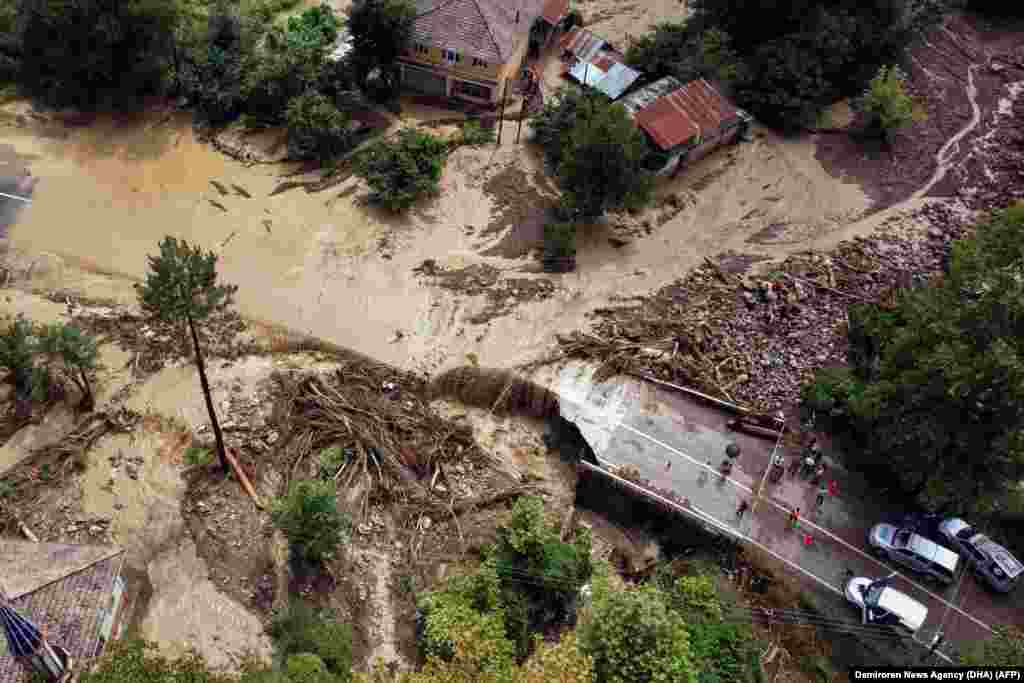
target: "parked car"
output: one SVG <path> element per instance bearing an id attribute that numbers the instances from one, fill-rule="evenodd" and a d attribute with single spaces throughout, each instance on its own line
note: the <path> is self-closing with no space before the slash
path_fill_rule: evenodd
<path id="1" fill-rule="evenodd" d="M 861 609 L 863 623 L 868 624 L 898 626 L 914 634 L 921 627 L 927 618 L 928 610 L 925 606 L 903 593 L 887 585 L 886 579 L 872 579 L 864 577 L 853 577 L 847 583 L 844 591 L 848 600 Z"/>
<path id="2" fill-rule="evenodd" d="M 952 583 L 955 579 L 959 559 L 957 553 L 926 538 L 909 529 L 883 523 L 875 525 L 868 534 L 868 545 L 880 556 L 907 567 L 923 575 L 944 583 Z"/>
<path id="3" fill-rule="evenodd" d="M 1005 548 L 996 543 L 960 518 L 952 518 L 944 521 L 939 525 L 938 532 L 944 539 L 959 550 L 976 572 L 995 590 L 1006 593 L 1010 592 L 1019 584 L 1024 573 L 1024 565 Z"/>

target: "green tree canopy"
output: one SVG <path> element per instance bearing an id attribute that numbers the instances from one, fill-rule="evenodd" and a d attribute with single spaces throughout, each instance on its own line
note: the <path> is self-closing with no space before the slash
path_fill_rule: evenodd
<path id="1" fill-rule="evenodd" d="M 712 79 L 727 87 L 737 80 L 743 67 L 731 44 L 731 38 L 722 30 L 713 27 L 701 32 L 699 22 L 664 22 L 656 25 L 652 31 L 642 36 L 630 46 L 627 55 L 628 64 L 652 78 L 672 76 L 685 83 L 698 78 Z"/>
<path id="2" fill-rule="evenodd" d="M 21 52 L 19 82 L 26 91 L 55 105 L 87 108 L 114 103 L 134 105 L 144 95 L 158 92 L 163 84 L 173 45 L 175 29 L 180 19 L 178 3 L 161 0 L 18 0 L 18 41 Z"/>
<path id="3" fill-rule="evenodd" d="M 652 176 L 642 167 L 647 151 L 642 132 L 634 125 L 623 106 L 587 98 L 578 109 L 575 123 L 563 145 L 562 156 L 558 169 L 559 182 L 568 205 L 585 217 L 602 216 L 607 210 L 641 205 L 649 199 L 653 184 Z"/>
<path id="4" fill-rule="evenodd" d="M 314 481 L 296 481 L 292 483 L 286 496 L 274 502 L 271 514 L 273 521 L 284 533 L 299 558 L 315 563 L 331 558 L 351 526 L 349 518 L 338 509 L 334 482 Z"/>
<path id="5" fill-rule="evenodd" d="M 995 634 L 985 640 L 979 641 L 968 647 L 961 658 L 964 665 L 973 666 L 1024 667 L 1024 631 L 1017 627 L 1000 625 L 995 627 Z"/>
<path id="6" fill-rule="evenodd" d="M 77 386 L 83 395 L 83 407 L 90 410 L 94 405 L 92 386 L 98 365 L 99 352 L 96 340 L 91 336 L 76 326 L 62 323 L 53 323 L 42 327 L 39 332 L 39 351 L 57 365 L 64 380 L 69 380 Z"/>
<path id="7" fill-rule="evenodd" d="M 913 98 L 908 95 L 905 89 L 906 77 L 897 66 L 882 66 L 870 82 L 868 88 L 857 104 L 868 116 L 868 130 L 885 137 L 891 137 L 898 129 L 908 126 L 924 114 Z"/>
<path id="8" fill-rule="evenodd" d="M 448 152 L 448 145 L 444 140 L 412 128 L 406 128 L 400 131 L 396 140 L 382 140 L 361 151 L 355 161 L 355 172 L 365 179 L 371 190 L 370 199 L 395 212 L 406 210 L 421 197 L 437 195 L 440 190 L 440 180 Z"/>
<path id="9" fill-rule="evenodd" d="M 584 652 L 593 658 L 595 680 L 605 683 L 645 683 L 659 681 L 694 682 L 697 668 L 692 660 L 687 626 L 681 616 L 669 608 L 662 592 L 651 585 L 618 591 L 595 592 L 592 615 L 581 625 L 581 645 Z"/>
<path id="10" fill-rule="evenodd" d="M 850 356 L 853 367 L 847 371 L 820 373 L 804 390 L 805 404 L 833 415 L 833 428 L 855 445 L 848 452 L 853 464 L 883 472 L 923 506 L 938 509 L 984 513 L 1024 477 L 1024 268 L 1020 244 L 1024 233 L 1024 205 L 998 212 L 977 226 L 977 234 L 956 244 L 950 274 L 939 284 L 904 294 L 894 311 L 865 305 L 850 307 Z"/>
<path id="11" fill-rule="evenodd" d="M 160 255 L 148 257 L 149 269 L 145 282 L 135 286 L 142 310 L 157 320 L 186 327 L 191 336 L 195 360 L 207 409 L 215 435 L 217 450 L 224 472 L 229 468 L 222 435 L 213 404 L 206 373 L 197 325 L 216 314 L 223 313 L 231 305 L 238 286 L 219 284 L 216 266 L 218 256 L 212 252 L 204 252 L 199 245 L 192 246 L 186 241 L 167 236 L 159 243 Z"/>
<path id="12" fill-rule="evenodd" d="M 404 51 L 411 35 L 412 23 L 416 15 L 416 6 L 409 0 L 355 0 L 348 12 L 347 27 L 351 38 L 354 61 L 358 82 L 364 86 L 370 73 L 376 68 L 380 68 L 392 87 L 396 87 L 395 66 L 396 60 Z"/>
<path id="13" fill-rule="evenodd" d="M 286 114 L 289 150 L 294 156 L 302 158 L 314 158 L 322 162 L 326 162 L 350 149 L 354 141 L 354 136 L 350 129 L 351 121 L 348 115 L 340 110 L 325 96 L 315 91 L 308 91 L 289 102 Z"/>

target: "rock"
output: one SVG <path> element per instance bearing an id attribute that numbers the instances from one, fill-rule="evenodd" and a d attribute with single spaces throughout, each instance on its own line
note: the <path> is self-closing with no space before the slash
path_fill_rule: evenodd
<path id="1" fill-rule="evenodd" d="M 935 240 L 943 239 L 944 235 L 940 229 L 936 228 L 929 228 L 927 232 L 928 237 L 932 239 L 937 239 Z"/>
<path id="2" fill-rule="evenodd" d="M 94 524 L 89 527 L 89 533 L 93 534 L 97 534 L 102 533 L 103 529 L 100 525 Z"/>
<path id="3" fill-rule="evenodd" d="M 748 292 L 743 292 L 742 297 L 747 306 L 747 307 L 751 309 L 755 307 L 757 302 L 755 297 L 752 293 Z"/>
<path id="4" fill-rule="evenodd" d="M 278 431 L 274 430 L 269 433 L 266 438 L 267 443 L 272 445 L 278 441 L 280 435 Z"/>
<path id="5" fill-rule="evenodd" d="M 419 524 L 420 528 L 425 531 L 429 529 L 432 525 L 433 521 L 430 517 L 424 516 L 421 520 Z"/>

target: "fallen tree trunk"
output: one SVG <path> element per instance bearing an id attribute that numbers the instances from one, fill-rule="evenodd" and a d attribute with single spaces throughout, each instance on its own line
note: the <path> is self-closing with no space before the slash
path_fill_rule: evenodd
<path id="1" fill-rule="evenodd" d="M 263 510 L 264 508 L 247 476 L 240 466 L 235 456 L 233 449 L 229 448 L 225 450 L 226 459 L 233 470 L 244 489 L 253 501 L 258 509 Z"/>

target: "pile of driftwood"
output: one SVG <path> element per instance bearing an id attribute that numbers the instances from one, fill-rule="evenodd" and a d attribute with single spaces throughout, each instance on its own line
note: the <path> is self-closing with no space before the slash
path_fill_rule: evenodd
<path id="1" fill-rule="evenodd" d="M 912 213 L 891 218 L 873 236 L 841 243 L 829 253 L 803 252 L 761 269 L 761 275 L 743 277 L 734 272 L 737 256 L 724 255 L 719 261 L 707 261 L 684 278 L 648 296 L 619 300 L 620 305 L 597 310 L 590 330 L 559 337 L 558 354 L 537 364 L 569 357 L 598 363 L 597 381 L 619 374 L 636 374 L 691 387 L 759 412 L 770 412 L 796 404 L 801 388 L 819 368 L 846 364 L 848 306 L 862 304 L 892 308 L 902 292 L 927 285 L 930 278 L 940 276 L 948 263 L 951 241 L 965 233 L 964 219 L 961 213 L 940 205 L 930 205 Z"/>
<path id="2" fill-rule="evenodd" d="M 317 466 L 308 460 L 332 447 L 340 448 L 344 456 L 333 476 L 339 487 L 361 490 L 364 507 L 371 499 L 403 502 L 428 502 L 433 495 L 433 485 L 443 465 L 487 460 L 487 455 L 476 442 L 470 426 L 447 420 L 431 409 L 424 395 L 422 381 L 381 366 L 353 361 L 343 361 L 331 375 L 309 375 L 295 378 L 279 375 L 275 377 L 284 396 L 281 423 L 291 425 L 282 445 L 282 452 L 293 459 L 290 476 L 294 476 L 302 463 Z"/>
<path id="3" fill-rule="evenodd" d="M 472 366 L 464 366 L 442 372 L 429 383 L 428 394 L 429 398 L 447 397 L 456 399 L 464 404 L 488 410 L 499 415 L 514 414 L 546 419 L 560 416 L 558 397 L 553 392 L 510 371 Z"/>

